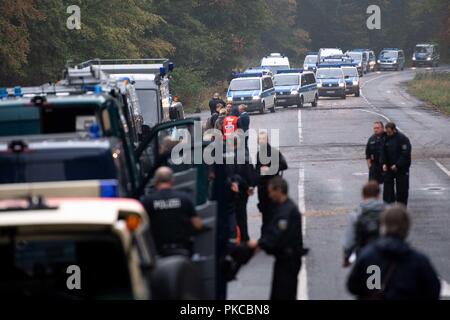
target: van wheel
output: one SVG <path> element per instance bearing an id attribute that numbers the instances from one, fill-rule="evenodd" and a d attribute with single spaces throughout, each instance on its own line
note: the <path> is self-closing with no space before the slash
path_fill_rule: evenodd
<path id="1" fill-rule="evenodd" d="M 269 109 L 271 113 L 275 113 L 275 106 L 273 106 L 273 107 Z"/>
<path id="2" fill-rule="evenodd" d="M 317 107 L 318 105 L 318 97 L 316 93 L 313 103 L 312 101 L 312 107 Z"/>
<path id="3" fill-rule="evenodd" d="M 260 114 L 264 114 L 265 112 L 265 103 L 263 102 L 260 109 Z"/>
<path id="4" fill-rule="evenodd" d="M 342 99 L 344 99 L 345 100 L 347 96 L 346 97 L 346 93 L 345 92 L 341 98 Z"/>
<path id="5" fill-rule="evenodd" d="M 304 103 L 304 99 L 305 98 L 301 97 L 298 106 L 297 104 L 298 108 L 303 108 Z"/>
<path id="6" fill-rule="evenodd" d="M 355 93 L 355 97 L 360 97 L 360 90 L 358 87 L 358 89 Z"/>

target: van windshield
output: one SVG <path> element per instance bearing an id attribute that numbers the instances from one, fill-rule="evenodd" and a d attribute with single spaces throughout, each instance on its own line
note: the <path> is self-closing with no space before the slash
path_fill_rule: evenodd
<path id="1" fill-rule="evenodd" d="M 384 51 L 380 54 L 380 58 L 384 59 L 389 58 L 397 58 L 398 56 L 398 52 L 396 51 Z"/>
<path id="2" fill-rule="evenodd" d="M 34 150 L 20 154 L 15 154 L 4 152 L 0 152 L 0 184 L 48 182 L 88 180 L 108 180 L 117 179 L 117 171 L 110 149 L 83 149 L 58 149 Z"/>
<path id="3" fill-rule="evenodd" d="M 319 79 L 342 79 L 343 77 L 343 73 L 341 69 L 339 68 L 321 69 L 319 68 L 317 72 L 316 77 Z"/>
<path id="4" fill-rule="evenodd" d="M 247 91 L 260 90 L 260 88 L 261 84 L 259 79 L 239 79 L 237 80 L 233 80 L 230 85 L 230 91 Z"/>
<path id="5" fill-rule="evenodd" d="M 19 299 L 28 298 L 74 300 L 133 299 L 131 284 L 125 253 L 118 239 L 112 235 L 91 234 L 86 233 L 81 237 L 72 237 L 66 234 L 57 238 L 41 236 L 37 239 L 29 239 L 23 240 L 14 237 L 1 239 L 0 246 L 0 298 Z M 67 285 L 69 276 L 75 272 L 68 273 L 69 266 L 78 266 L 81 274 L 79 278 L 81 286 L 81 290 L 70 290 Z"/>
<path id="6" fill-rule="evenodd" d="M 346 54 L 353 59 L 355 61 L 361 61 L 363 56 L 362 53 L 353 52 L 350 52 Z"/>
<path id="7" fill-rule="evenodd" d="M 149 90 L 137 89 L 136 91 L 138 98 L 142 114 L 144 120 L 144 124 L 151 126 L 151 127 L 159 123 L 159 117 L 158 102 L 156 90 Z"/>
<path id="8" fill-rule="evenodd" d="M 274 86 L 290 86 L 299 85 L 299 76 L 297 75 L 276 75 L 274 78 Z"/>
<path id="9" fill-rule="evenodd" d="M 358 73 L 357 68 L 350 68 L 344 67 L 342 68 L 344 75 L 345 76 L 354 77 L 358 77 Z"/>
<path id="10" fill-rule="evenodd" d="M 307 64 L 314 64 L 318 62 L 318 56 L 307 56 L 305 59 L 304 63 Z"/>
<path id="11" fill-rule="evenodd" d="M 45 134 L 52 134 L 71 133 L 87 131 L 92 124 L 97 123 L 96 113 L 98 109 L 98 105 L 80 104 L 68 104 L 55 106 L 37 107 L 26 105 L 2 106 L 0 109 L 0 136 L 15 136 Z"/>
<path id="12" fill-rule="evenodd" d="M 432 53 L 433 51 L 432 47 L 426 46 L 417 46 L 415 50 L 416 53 Z"/>

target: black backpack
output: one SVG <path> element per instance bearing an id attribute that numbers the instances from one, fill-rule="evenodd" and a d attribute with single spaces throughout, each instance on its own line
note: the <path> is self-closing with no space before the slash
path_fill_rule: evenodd
<path id="1" fill-rule="evenodd" d="M 356 222 L 356 246 L 358 251 L 365 246 L 379 237 L 380 219 L 381 211 L 373 209 L 364 210 L 359 216 Z"/>

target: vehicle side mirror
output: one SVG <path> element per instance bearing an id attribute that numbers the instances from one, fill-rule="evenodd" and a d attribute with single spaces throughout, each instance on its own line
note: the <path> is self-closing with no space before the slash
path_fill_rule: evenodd
<path id="1" fill-rule="evenodd" d="M 345 79 L 349 79 L 350 78 L 347 74 L 345 77 Z"/>

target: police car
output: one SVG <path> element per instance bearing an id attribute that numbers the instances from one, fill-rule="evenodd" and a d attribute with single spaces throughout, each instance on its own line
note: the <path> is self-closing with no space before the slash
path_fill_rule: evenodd
<path id="1" fill-rule="evenodd" d="M 81 198 L 65 199 L 36 197 L 25 200 L 12 199 L 0 201 L 0 258 L 2 262 L 0 276 L 0 297 L 12 299 L 34 298 L 49 300 L 57 299 L 66 300 L 106 300 L 197 299 L 203 297 L 200 289 L 202 285 L 199 276 L 192 263 L 186 258 L 179 257 L 164 259 L 156 257 L 147 214 L 139 202 L 129 199 L 105 199 Z"/>
<path id="2" fill-rule="evenodd" d="M 274 76 L 274 83 L 276 94 L 276 105 L 286 107 L 294 105 L 299 107 L 303 107 L 304 103 L 311 103 L 312 107 L 317 107 L 318 95 L 316 79 L 314 73 L 309 71 L 303 71 L 303 69 L 292 69 L 288 70 L 280 70 L 277 75 Z"/>
<path id="3" fill-rule="evenodd" d="M 431 44 L 419 44 L 416 45 L 412 59 L 413 63 L 412 62 L 413 67 L 419 66 L 423 66 L 438 67 L 440 59 L 439 49 L 437 45 Z"/>
<path id="4" fill-rule="evenodd" d="M 352 63 L 354 63 L 355 64 L 358 71 L 359 76 L 363 78 L 364 73 L 366 73 L 368 69 L 368 57 L 366 53 L 367 52 L 359 51 L 347 51 L 346 54 L 348 56 L 352 59 Z"/>
<path id="5" fill-rule="evenodd" d="M 344 73 L 340 65 L 333 65 L 320 64 L 316 74 L 318 91 L 319 97 L 339 97 L 346 100 L 346 83 Z"/>
<path id="6" fill-rule="evenodd" d="M 377 61 L 377 66 L 378 70 L 398 70 L 396 71 L 404 70 L 405 62 L 405 55 L 403 51 L 397 48 L 386 48 L 381 51 L 379 57 Z"/>
<path id="7" fill-rule="evenodd" d="M 311 52 L 310 54 L 309 52 L 305 58 L 303 66 L 304 70 L 316 72 L 317 68 L 318 60 L 318 53 Z"/>
<path id="8" fill-rule="evenodd" d="M 361 96 L 360 95 L 360 79 L 358 73 L 357 67 L 354 65 L 342 65 L 342 70 L 344 74 L 346 85 L 346 93 L 349 94 L 353 94 L 357 97 Z"/>
<path id="9" fill-rule="evenodd" d="M 274 75 L 279 70 L 290 69 L 290 65 L 289 58 L 279 53 L 272 53 L 268 56 L 264 57 L 261 61 L 261 68 L 271 70 Z"/>
<path id="10" fill-rule="evenodd" d="M 236 78 L 231 81 L 227 93 L 227 102 L 236 105 L 244 104 L 248 106 L 248 111 L 258 111 L 263 114 L 268 108 L 271 112 L 275 112 L 275 91 L 272 79 L 272 77 L 267 75 L 250 73 L 244 73 L 242 74 L 238 74 Z"/>

